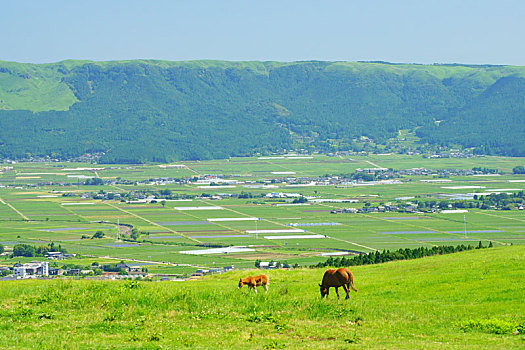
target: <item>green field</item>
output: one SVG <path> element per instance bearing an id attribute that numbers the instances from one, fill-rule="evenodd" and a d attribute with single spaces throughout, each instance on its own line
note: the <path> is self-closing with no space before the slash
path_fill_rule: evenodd
<path id="1" fill-rule="evenodd" d="M 0 293 L 0 346 L 7 349 L 37 348 L 42 349 L 109 349 L 238 348 L 247 347 L 255 349 L 339 349 L 362 348 L 385 349 L 522 349 L 525 343 L 524 265 L 525 246 L 513 246 L 469 251 L 455 254 L 352 268 L 358 293 L 352 293 L 349 300 L 336 300 L 333 290 L 328 298 L 321 301 L 318 288 L 324 269 L 269 270 L 270 286 L 267 295 L 261 290 L 257 295 L 236 288 L 239 277 L 260 271 L 237 271 L 186 282 L 110 282 L 79 280 L 23 281 L 2 282 Z"/>
<path id="2" fill-rule="evenodd" d="M 382 155 L 332 157 L 327 155 L 252 157 L 196 162 L 180 162 L 175 168 L 160 164 L 138 165 L 97 165 L 82 163 L 27 163 L 5 164 L 0 175 L 0 243 L 8 247 L 18 243 L 41 245 L 55 242 L 81 257 L 131 261 L 136 260 L 168 267 L 165 263 L 192 265 L 194 269 L 201 267 L 252 267 L 256 259 L 267 261 L 273 260 L 306 266 L 326 260 L 326 254 L 344 251 L 372 252 L 378 250 L 463 244 L 472 245 L 493 243 L 496 247 L 525 243 L 525 218 L 522 210 L 502 210 L 469 208 L 467 213 L 426 213 L 384 212 L 330 214 L 331 210 L 412 202 L 419 199 L 440 200 L 469 193 L 516 192 L 525 189 L 525 176 L 512 174 L 512 168 L 525 163 L 524 158 L 486 157 L 429 159 L 416 156 L 390 154 Z M 426 168 L 436 172 L 445 169 L 493 168 L 499 171 L 498 175 L 479 176 L 453 175 L 444 177 L 431 173 L 427 175 L 402 175 L 393 182 L 338 184 L 321 182 L 325 175 L 335 176 L 352 173 L 357 170 L 380 167 L 403 171 L 415 168 Z M 141 194 L 150 195 L 170 190 L 173 199 L 165 202 L 128 203 L 124 200 L 91 198 L 99 193 Z M 180 251 L 202 250 L 204 245 L 244 246 L 248 251 L 226 254 L 184 254 Z M 131 225 L 143 233 L 136 242 L 117 242 L 117 223 Z M 267 193 L 295 194 L 311 198 L 300 206 L 281 198 L 266 198 Z M 99 178 L 107 184 L 95 186 L 83 184 L 87 178 Z M 318 199 L 351 200 L 355 202 L 314 202 Z M 209 186 L 206 177 L 227 182 Z M 215 221 L 225 219 L 257 218 L 261 220 L 233 221 Z M 106 235 L 101 239 L 90 239 L 100 229 Z M 240 193 L 249 193 L 252 198 L 238 198 Z M 4 265 L 12 264 L 13 259 L 4 258 Z"/>

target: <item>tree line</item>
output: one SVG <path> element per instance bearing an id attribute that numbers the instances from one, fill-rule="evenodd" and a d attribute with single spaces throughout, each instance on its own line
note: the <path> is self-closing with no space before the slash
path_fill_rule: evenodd
<path id="1" fill-rule="evenodd" d="M 494 247 L 491 241 L 485 248 L 480 240 L 478 246 L 465 245 L 463 244 L 455 246 L 435 246 L 431 248 L 425 247 L 399 249 L 395 251 L 386 250 L 373 252 L 368 254 L 360 254 L 351 258 L 343 257 L 330 257 L 325 261 L 312 266 L 317 268 L 328 267 L 343 267 L 376 264 L 399 260 L 407 260 L 420 258 L 429 256 L 449 254 L 468 250 L 488 248 Z"/>
<path id="2" fill-rule="evenodd" d="M 35 257 L 39 257 L 44 256 L 49 252 L 54 251 L 59 251 L 63 253 L 67 253 L 66 249 L 59 244 L 57 247 L 53 242 L 46 245 L 35 246 L 27 244 L 15 244 L 13 248 L 13 256 Z"/>

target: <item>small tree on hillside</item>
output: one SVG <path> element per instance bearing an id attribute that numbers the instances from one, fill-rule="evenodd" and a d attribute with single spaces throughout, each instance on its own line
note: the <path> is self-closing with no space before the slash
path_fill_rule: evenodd
<path id="1" fill-rule="evenodd" d="M 97 231 L 92 237 L 92 239 L 99 238 L 103 238 L 104 236 L 104 235 L 103 231 Z"/>
<path id="2" fill-rule="evenodd" d="M 513 173 L 516 174 L 525 174 L 525 168 L 522 166 L 517 166 L 513 168 Z"/>
<path id="3" fill-rule="evenodd" d="M 140 234 L 139 230 L 137 228 L 133 228 L 130 235 L 131 239 L 136 240 L 139 238 Z"/>

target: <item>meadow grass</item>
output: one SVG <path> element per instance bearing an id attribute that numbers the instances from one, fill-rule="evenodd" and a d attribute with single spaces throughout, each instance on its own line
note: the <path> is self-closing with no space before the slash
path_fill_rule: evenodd
<path id="1" fill-rule="evenodd" d="M 421 348 L 429 349 L 458 348 L 476 349 L 523 348 L 525 340 L 524 334 L 512 335 L 525 322 L 524 245 L 480 250 L 377 265 L 353 267 L 358 293 L 352 292 L 350 300 L 336 300 L 333 289 L 328 299 L 321 300 L 318 287 L 324 270 L 316 269 L 277 270 L 266 271 L 270 278 L 270 289 L 266 295 L 261 288 L 257 295 L 236 287 L 238 278 L 261 271 L 237 271 L 186 282 L 147 282 L 68 280 L 34 280 L 2 282 L 0 290 L 0 347 L 15 349 L 35 348 L 44 349 L 100 349 L 240 348 L 268 349 L 272 348 L 313 349 L 370 348 L 378 349 Z"/>

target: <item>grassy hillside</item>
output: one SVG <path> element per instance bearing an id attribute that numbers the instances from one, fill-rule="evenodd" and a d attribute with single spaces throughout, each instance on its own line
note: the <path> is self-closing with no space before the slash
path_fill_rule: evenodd
<path id="1" fill-rule="evenodd" d="M 523 348 L 525 340 L 524 334 L 512 335 L 519 323 L 525 325 L 524 282 L 525 247 L 511 246 L 370 266 L 354 267 L 355 283 L 360 292 L 351 294 L 351 300 L 335 300 L 333 291 L 328 300 L 320 300 L 317 284 L 322 278 L 323 270 L 307 269 L 288 271 L 270 271 L 270 292 L 253 295 L 244 290 L 238 291 L 235 287 L 239 277 L 259 271 L 238 271 L 191 282 L 172 282 L 148 283 L 81 281 L 33 281 L 1 282 L 0 343 L 3 348 L 182 348 L 313 348 L 317 349 L 344 348 L 420 348 L 431 349 L 454 348 L 490 349 L 499 348 Z"/>
<path id="2" fill-rule="evenodd" d="M 68 110 L 71 105 L 78 101 L 70 87 L 62 80 L 65 72 L 63 64 L 49 64 L 45 65 L 27 64 L 0 61 L 0 110 L 29 110 L 33 112 L 37 112 L 53 110 L 61 111 Z"/>
<path id="3" fill-rule="evenodd" d="M 525 67 L 501 66 L 429 65 L 346 62 L 250 62 L 194 61 L 175 62 L 147 60 L 98 62 L 70 61 L 41 65 L 0 62 L 0 156 L 16 158 L 49 155 L 64 158 L 76 157 L 84 153 L 105 152 L 104 162 L 135 162 L 210 159 L 303 148 L 325 151 L 362 149 L 355 139 L 365 136 L 380 144 L 396 136 L 400 130 L 416 130 L 422 141 L 437 145 L 476 147 L 482 152 L 515 156 L 525 155 L 525 129 L 522 91 L 525 87 Z"/>

